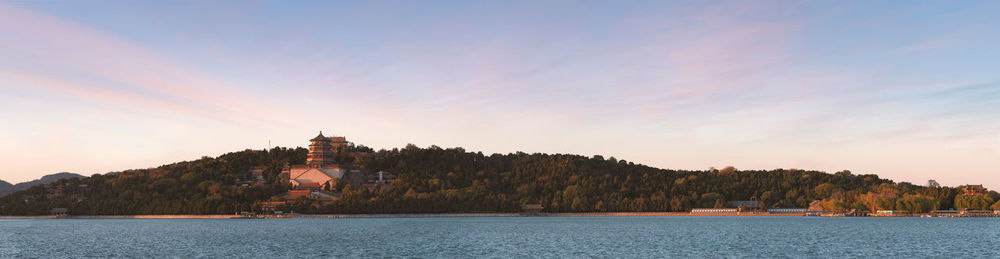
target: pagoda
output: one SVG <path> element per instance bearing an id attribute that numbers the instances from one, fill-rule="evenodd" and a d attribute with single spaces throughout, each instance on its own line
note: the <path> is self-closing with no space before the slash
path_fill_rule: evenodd
<path id="1" fill-rule="evenodd" d="M 319 168 L 328 165 L 336 164 L 334 147 L 331 143 L 331 139 L 324 136 L 321 131 L 318 136 L 310 140 L 309 151 L 306 164 L 310 167 L 315 168 Z"/>
<path id="2" fill-rule="evenodd" d="M 326 137 L 321 132 L 314 138 L 310 139 L 309 151 L 307 155 L 306 164 L 294 165 L 286 165 L 279 176 L 281 180 L 289 183 L 292 189 L 327 189 L 336 183 L 337 179 L 345 178 L 345 175 L 357 170 L 355 165 L 350 164 L 342 165 L 337 163 L 336 157 L 339 152 L 338 145 L 343 146 L 347 139 L 343 137 Z"/>
<path id="3" fill-rule="evenodd" d="M 326 202 L 339 199 L 339 188 L 346 185 L 355 186 L 373 191 L 379 187 L 388 188 L 396 177 L 384 172 L 378 172 L 376 181 L 376 174 L 364 171 L 359 164 L 359 156 L 370 155 L 370 152 L 352 152 L 348 149 L 354 146 L 342 136 L 327 137 L 320 131 L 319 135 L 309 140 L 310 142 L 305 164 L 292 165 L 286 162 L 279 176 L 279 182 L 288 184 L 289 192 L 281 196 L 287 202 L 303 197 Z M 337 157 L 346 158 L 342 165 L 337 161 Z"/>

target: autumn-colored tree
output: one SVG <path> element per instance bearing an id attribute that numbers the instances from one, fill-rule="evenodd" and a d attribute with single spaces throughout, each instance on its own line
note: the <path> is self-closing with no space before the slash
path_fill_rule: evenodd
<path id="1" fill-rule="evenodd" d="M 960 195 L 955 198 L 955 208 L 958 209 L 984 210 L 988 209 L 994 202 L 992 198 L 986 195 L 980 195 Z"/>
<path id="2" fill-rule="evenodd" d="M 398 177 L 390 188 L 381 188 L 373 192 L 338 181 L 327 188 L 342 193 L 341 200 L 324 204 L 309 200 L 295 201 L 280 210 L 304 213 L 432 213 L 455 212 L 519 212 L 523 204 L 541 204 L 547 212 L 597 211 L 620 212 L 661 211 L 686 211 L 699 207 L 726 207 L 729 200 L 749 200 L 756 197 L 769 207 L 786 208 L 805 208 L 814 200 L 822 200 L 824 205 L 837 210 L 859 208 L 926 210 L 928 204 L 938 202 L 940 208 L 950 208 L 952 203 L 965 205 L 970 202 L 956 198 L 960 190 L 949 187 L 934 188 L 890 181 L 871 174 L 856 175 L 846 170 L 833 174 L 795 169 L 756 170 L 717 169 L 692 171 L 659 169 L 619 159 L 561 154 L 524 153 L 490 154 L 466 151 L 460 148 L 420 147 L 409 145 L 401 149 L 382 150 L 352 158 L 370 172 L 387 171 Z M 288 186 L 278 181 L 278 175 L 285 164 L 303 164 L 308 151 L 303 148 L 276 148 L 269 150 L 248 150 L 145 169 L 131 170 L 57 182 L 67 191 L 64 197 L 48 197 L 51 186 L 40 186 L 0 198 L 0 215 L 45 215 L 54 207 L 68 207 L 73 214 L 107 215 L 112 214 L 230 214 L 236 211 L 250 211 L 259 206 L 257 202 L 271 200 L 288 190 Z M 236 184 L 236 179 L 246 176 L 253 167 L 264 167 L 267 183 L 244 187 Z M 371 149 L 350 145 L 346 151 L 359 154 Z M 995 191 L 984 197 L 997 197 Z"/>

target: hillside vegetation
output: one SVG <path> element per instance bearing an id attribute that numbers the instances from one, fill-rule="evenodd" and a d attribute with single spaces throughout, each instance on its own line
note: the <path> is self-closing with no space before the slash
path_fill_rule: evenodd
<path id="1" fill-rule="evenodd" d="M 16 191 L 25 190 L 33 186 L 34 186 L 52 183 L 62 179 L 77 178 L 83 178 L 84 176 L 76 174 L 64 172 L 53 174 L 43 176 L 39 179 L 34 180 L 15 184 L 11 184 L 7 182 L 0 180 L 0 197 Z"/>
<path id="2" fill-rule="evenodd" d="M 286 190 L 281 184 L 264 184 L 245 187 L 236 186 L 238 179 L 246 177 L 253 166 L 264 166 L 269 174 L 269 183 L 275 183 L 277 174 L 285 162 L 304 163 L 307 150 L 302 148 L 291 149 L 276 148 L 268 151 L 256 151 L 250 150 L 225 154 L 216 158 L 204 157 L 198 160 L 175 163 L 149 169 L 139 169 L 95 175 L 85 178 L 61 180 L 53 184 L 38 186 L 0 198 L 0 214 L 13 215 L 47 215 L 51 208 L 68 208 L 73 215 L 129 215 L 152 214 L 230 214 L 241 211 L 249 211 L 255 201 L 265 200 Z M 53 197 L 52 193 L 56 186 L 62 186 L 63 197 Z"/>
<path id="3" fill-rule="evenodd" d="M 992 191 L 984 195 L 963 196 L 959 187 L 920 186 L 908 183 L 898 183 L 870 174 L 855 175 L 848 171 L 831 174 L 815 171 L 777 169 L 773 170 L 737 170 L 731 167 L 698 171 L 686 171 L 659 169 L 612 158 L 557 154 L 521 153 L 484 155 L 459 148 L 444 149 L 434 146 L 425 149 L 410 145 L 403 149 L 381 150 L 360 160 L 366 170 L 391 172 L 399 177 L 392 187 L 371 192 L 345 184 L 335 186 L 334 190 L 342 193 L 341 199 L 327 205 L 301 198 L 280 210 L 304 213 L 433 213 L 456 212 L 518 212 L 523 204 L 542 204 L 547 212 L 624 212 L 685 211 L 699 207 L 725 207 L 726 201 L 759 199 L 769 208 L 806 208 L 813 200 L 821 200 L 827 210 L 866 209 L 893 209 L 919 212 L 952 207 L 981 209 L 1000 206 L 1000 194 Z M 287 191 L 287 186 L 276 180 L 284 163 L 303 164 L 308 150 L 301 148 L 275 148 L 267 151 L 250 150 L 166 165 L 155 168 L 131 170 L 77 179 L 68 179 L 44 186 L 38 186 L 0 198 L 0 215 L 42 215 L 57 207 L 69 208 L 72 214 L 109 215 L 138 214 L 230 214 L 242 211 L 256 211 L 260 203 Z M 236 184 L 255 166 L 265 167 L 268 183 L 243 187 Z M 53 187 L 62 185 L 63 196 L 51 196 Z"/>

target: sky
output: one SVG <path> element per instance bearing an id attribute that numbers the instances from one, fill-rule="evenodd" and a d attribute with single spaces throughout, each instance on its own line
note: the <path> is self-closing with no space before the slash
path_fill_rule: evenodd
<path id="1" fill-rule="evenodd" d="M 63 171 L 87 175 L 148 167 L 247 149 L 305 146 L 320 131 L 377 149 L 402 147 L 411 142 L 419 146 L 459 147 L 485 153 L 533 152 L 608 156 L 661 168 L 699 170 L 732 166 L 742 170 L 792 168 L 833 172 L 844 170 L 923 185 L 931 178 L 945 185 L 984 184 L 991 189 L 1000 189 L 1000 27 L 999 1 L 334 1 L 97 1 L 0 1 L 0 179 L 16 183 Z"/>

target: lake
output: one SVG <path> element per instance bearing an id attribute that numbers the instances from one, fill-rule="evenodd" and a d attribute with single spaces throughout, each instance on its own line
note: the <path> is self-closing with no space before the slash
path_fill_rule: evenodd
<path id="1" fill-rule="evenodd" d="M 716 257 L 961 257 L 1000 258 L 1000 218 L 830 218 L 790 216 L 786 217 L 524 217 L 281 219 L 260 220 L 240 219 L 180 219 L 158 220 L 124 219 L 0 220 L 0 257 L 340 257 L 344 258 L 373 257 L 469 258 L 495 257 L 500 258 L 562 258 L 597 257 L 601 258 Z"/>

